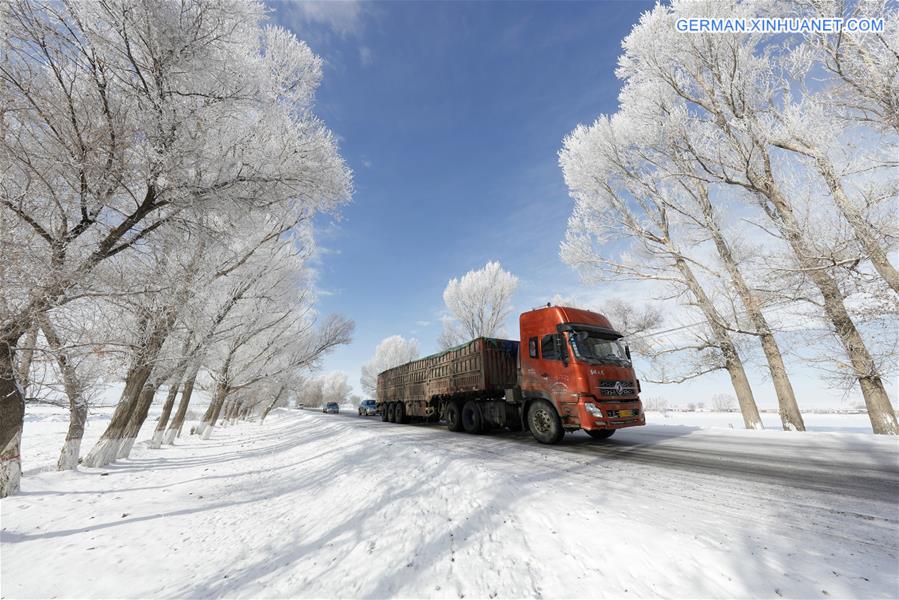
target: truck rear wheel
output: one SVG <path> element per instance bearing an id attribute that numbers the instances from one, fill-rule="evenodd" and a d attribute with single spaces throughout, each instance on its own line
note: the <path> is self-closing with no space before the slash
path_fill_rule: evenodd
<path id="1" fill-rule="evenodd" d="M 462 422 L 462 417 L 460 403 L 451 400 L 446 407 L 446 417 L 447 427 L 450 431 L 457 432 L 462 431 L 463 427 Z"/>
<path id="2" fill-rule="evenodd" d="M 475 401 L 470 400 L 463 406 L 461 415 L 463 428 L 467 433 L 476 434 L 483 432 L 483 420 L 480 408 Z"/>
<path id="3" fill-rule="evenodd" d="M 402 424 L 406 422 L 405 407 L 404 403 L 401 402 L 396 404 L 394 412 L 395 418 L 395 422 L 398 424 Z"/>
<path id="4" fill-rule="evenodd" d="M 379 410 L 380 410 L 380 415 L 382 423 L 383 422 L 388 422 L 388 409 L 387 405 L 382 405 Z"/>
<path id="5" fill-rule="evenodd" d="M 551 404 L 544 400 L 536 400 L 529 406 L 527 415 L 529 428 L 532 434 L 537 441 L 544 444 L 554 444 L 560 441 L 564 435 L 564 431 L 561 422 L 557 413 Z"/>
<path id="6" fill-rule="evenodd" d="M 592 438 L 598 440 L 608 439 L 614 434 L 616 430 L 612 429 L 606 429 L 604 430 L 586 430 L 587 434 Z"/>
<path id="7" fill-rule="evenodd" d="M 387 420 L 392 423 L 395 423 L 395 404 L 393 403 L 388 404 L 386 412 L 387 416 Z"/>

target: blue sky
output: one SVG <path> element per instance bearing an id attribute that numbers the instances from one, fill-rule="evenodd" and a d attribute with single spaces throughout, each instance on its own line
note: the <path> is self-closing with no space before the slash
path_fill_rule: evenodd
<path id="1" fill-rule="evenodd" d="M 270 3 L 273 21 L 295 32 L 325 60 L 324 79 L 318 95 L 316 112 L 340 138 L 341 153 L 354 171 L 355 195 L 338 220 L 320 219 L 317 236 L 323 250 L 317 263 L 321 313 L 341 313 L 357 322 L 354 342 L 328 357 L 324 370 L 344 370 L 358 390 L 359 369 L 383 338 L 397 334 L 418 339 L 423 353 L 436 352 L 446 281 L 495 259 L 521 279 L 515 302 L 516 313 L 546 303 L 555 295 L 599 300 L 613 290 L 584 287 L 575 272 L 560 261 L 558 249 L 572 205 L 556 159 L 563 137 L 578 124 L 592 122 L 599 114 L 615 112 L 619 85 L 614 72 L 621 41 L 652 1 L 530 3 L 508 2 Z M 677 403 L 709 398 L 716 392 L 733 393 L 725 376 L 714 376 L 697 384 L 653 390 Z M 795 386 L 820 400 L 822 388 L 812 379 L 800 374 Z M 759 377 L 757 399 L 761 406 L 775 406 L 769 385 Z M 506 333 L 517 339 L 517 321 L 511 320 Z M 830 395 L 830 403 L 839 405 L 839 395 Z"/>

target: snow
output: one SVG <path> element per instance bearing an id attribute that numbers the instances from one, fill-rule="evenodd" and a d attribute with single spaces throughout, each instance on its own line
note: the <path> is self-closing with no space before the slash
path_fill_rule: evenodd
<path id="1" fill-rule="evenodd" d="M 647 411 L 647 421 L 654 425 L 685 425 L 706 428 L 717 428 L 744 429 L 744 424 L 740 412 L 683 412 L 677 411 L 651 412 Z M 863 433 L 872 434 L 871 422 L 867 414 L 805 413 L 803 418 L 807 431 L 828 432 Z M 764 428 L 772 430 L 782 430 L 782 425 L 778 413 L 760 412 Z"/>
<path id="2" fill-rule="evenodd" d="M 32 472 L 23 479 L 22 494 L 2 500 L 2 597 L 443 597 L 896 597 L 898 571 L 897 440 L 868 434 L 762 432 L 675 425 L 627 429 L 601 444 L 578 432 L 556 447 L 540 446 L 523 434 L 463 435 L 435 426 L 395 425 L 353 415 L 326 415 L 316 411 L 277 409 L 265 421 L 217 428 L 209 441 L 183 435 L 176 446 L 153 450 L 140 441 L 129 458 L 108 467 L 68 473 Z M 25 432 L 26 472 L 55 459 L 66 424 L 50 411 L 29 411 Z M 100 435 L 102 414 L 88 424 L 89 435 Z M 149 439 L 152 416 L 138 439 Z"/>

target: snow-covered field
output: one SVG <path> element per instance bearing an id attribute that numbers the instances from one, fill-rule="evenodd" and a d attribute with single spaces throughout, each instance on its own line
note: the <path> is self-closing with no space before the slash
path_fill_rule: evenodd
<path id="1" fill-rule="evenodd" d="M 151 450 L 139 443 L 130 458 L 109 467 L 70 473 L 38 472 L 54 462 L 65 426 L 64 416 L 49 409 L 30 413 L 25 432 L 23 494 L 1 500 L 2 597 L 438 597 L 442 598 L 543 597 L 692 597 L 895 598 L 899 589 L 898 451 L 895 440 L 866 434 L 749 432 L 714 423 L 708 430 L 682 424 L 625 430 L 599 444 L 578 432 L 556 447 L 544 447 L 520 434 L 464 436 L 433 426 L 397 426 L 371 418 L 281 409 L 263 424 L 247 423 L 217 429 L 210 441 L 183 436 L 176 447 Z M 101 433 L 104 417 L 98 414 L 88 426 L 89 442 Z"/>
<path id="2" fill-rule="evenodd" d="M 744 423 L 740 412 L 688 412 L 667 411 L 663 412 L 647 412 L 648 423 L 655 425 L 683 425 L 707 428 L 719 428 L 744 429 Z M 867 414 L 849 414 L 805 413 L 803 418 L 807 431 L 859 433 L 872 433 L 871 423 Z M 783 428 L 778 414 L 765 412 L 760 415 L 766 429 L 779 430 Z"/>

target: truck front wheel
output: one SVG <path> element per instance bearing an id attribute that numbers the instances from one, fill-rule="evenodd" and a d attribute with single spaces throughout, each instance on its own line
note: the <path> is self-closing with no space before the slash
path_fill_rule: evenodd
<path id="1" fill-rule="evenodd" d="M 471 434 L 477 434 L 483 432 L 483 421 L 480 408 L 475 401 L 470 400 L 462 407 L 462 424 L 465 431 Z"/>
<path id="2" fill-rule="evenodd" d="M 557 413 L 551 404 L 544 400 L 536 400 L 529 406 L 527 415 L 529 428 L 533 436 L 538 442 L 546 444 L 553 444 L 557 443 L 562 439 L 564 432 L 561 422 Z"/>
<path id="3" fill-rule="evenodd" d="M 601 440 L 606 439 L 610 437 L 614 434 L 616 430 L 612 429 L 607 429 L 605 430 L 586 430 L 587 434 L 592 438 L 597 440 Z"/>
<path id="4" fill-rule="evenodd" d="M 461 408 L 458 402 L 450 401 L 446 407 L 446 417 L 447 427 L 450 431 L 457 432 L 462 431 L 463 428 L 462 423 L 462 419 Z"/>

